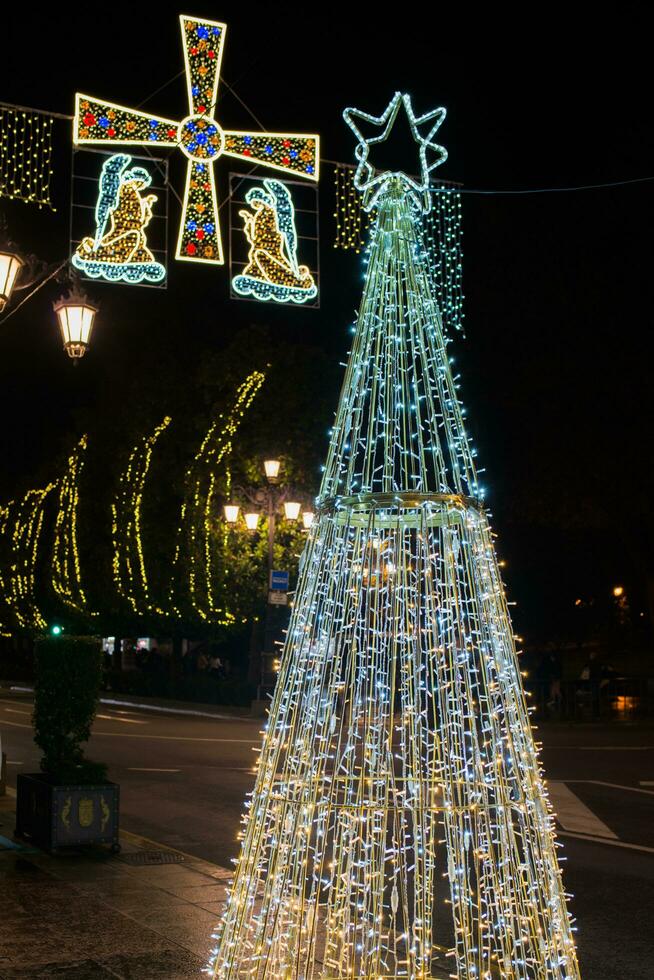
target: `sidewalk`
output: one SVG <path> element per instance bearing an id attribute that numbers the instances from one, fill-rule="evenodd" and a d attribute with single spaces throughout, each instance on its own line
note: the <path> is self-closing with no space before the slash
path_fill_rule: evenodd
<path id="1" fill-rule="evenodd" d="M 210 955 L 211 935 L 220 917 L 230 871 L 128 833 L 121 833 L 122 853 L 113 857 L 104 849 L 48 855 L 13 840 L 15 797 L 0 796 L 0 980 L 35 980 L 39 978 L 147 980 L 197 980 Z"/>

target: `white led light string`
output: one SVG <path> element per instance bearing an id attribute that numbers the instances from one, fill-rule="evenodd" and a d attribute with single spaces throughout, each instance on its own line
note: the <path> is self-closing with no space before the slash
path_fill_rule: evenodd
<path id="1" fill-rule="evenodd" d="M 462 980 L 576 980 L 579 976 L 548 805 L 520 681 L 514 639 L 487 518 L 482 508 L 473 457 L 443 337 L 416 196 L 396 174 L 375 194 L 378 213 L 372 231 L 364 293 L 318 501 L 316 521 L 309 532 L 277 684 L 241 835 L 241 852 L 208 973 L 225 980 L 369 978 L 391 980 L 454 976 Z"/>

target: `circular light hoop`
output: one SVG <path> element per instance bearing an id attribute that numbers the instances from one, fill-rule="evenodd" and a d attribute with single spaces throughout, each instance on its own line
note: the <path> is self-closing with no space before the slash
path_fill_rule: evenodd
<path id="1" fill-rule="evenodd" d="M 224 131 L 213 117 L 203 114 L 194 114 L 183 119 L 178 128 L 178 137 L 181 150 L 189 159 L 195 162 L 210 162 L 215 160 L 223 153 L 225 142 Z"/>

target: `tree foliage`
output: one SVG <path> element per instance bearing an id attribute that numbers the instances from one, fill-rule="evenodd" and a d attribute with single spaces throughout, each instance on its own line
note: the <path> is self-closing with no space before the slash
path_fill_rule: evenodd
<path id="1" fill-rule="evenodd" d="M 98 639 L 91 637 L 49 637 L 38 640 L 35 649 L 36 663 L 33 723 L 36 743 L 43 752 L 41 770 L 55 777 L 58 782 L 82 783 L 87 782 L 102 782 L 106 777 L 106 767 L 85 759 L 82 746 L 90 737 L 92 724 L 96 713 L 102 676 L 102 653 Z"/>

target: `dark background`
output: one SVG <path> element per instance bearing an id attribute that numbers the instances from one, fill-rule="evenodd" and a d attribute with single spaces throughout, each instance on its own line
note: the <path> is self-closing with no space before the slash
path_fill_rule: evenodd
<path id="1" fill-rule="evenodd" d="M 605 189 L 553 194 L 464 195 L 466 338 L 456 337 L 452 348 L 462 373 L 462 394 L 482 464 L 511 596 L 517 600 L 516 626 L 529 641 L 569 631 L 576 598 L 605 604 L 617 582 L 627 587 L 633 617 L 648 614 L 648 581 L 653 581 L 651 498 L 652 326 L 652 182 Z M 184 11 L 229 23 L 222 74 L 269 130 L 320 131 L 323 158 L 353 161 L 353 139 L 339 115 L 346 104 L 380 113 L 395 89 L 411 92 L 417 113 L 444 104 L 449 114 L 439 134 L 450 155 L 438 175 L 464 183 L 464 190 L 565 187 L 653 175 L 652 154 L 650 36 L 639 7 L 622 6 L 603 22 L 598 8 L 577 24 L 568 9 L 536 4 L 518 16 L 509 8 L 485 21 L 468 4 L 458 18 L 440 7 L 428 15 L 417 6 L 389 14 L 376 7 L 194 3 Z M 50 305 L 58 291 L 50 284 L 5 324 L 0 321 L 0 500 L 28 487 L 71 444 L 91 418 L 116 410 L 116 419 L 137 408 L 139 387 L 156 392 L 160 363 L 178 365 L 180 391 L 188 386 L 200 365 L 253 324 L 269 324 L 273 340 L 278 391 L 303 384 L 296 355 L 287 367 L 288 345 L 327 359 L 316 425 L 326 431 L 336 404 L 350 325 L 363 286 L 361 257 L 333 250 L 333 173 L 325 164 L 321 181 L 321 310 L 277 309 L 229 300 L 228 270 L 170 261 L 168 290 L 92 285 L 102 307 L 91 349 L 76 371 L 61 350 Z M 63 5 L 39 14 L 16 5 L 4 13 L 0 99 L 72 114 L 75 90 L 135 107 L 184 67 L 176 7 Z M 59 121 L 55 131 L 55 214 L 26 205 L 2 201 L 15 240 L 50 261 L 64 258 L 68 247 L 70 142 L 68 124 Z M 187 113 L 182 76 L 146 103 L 151 112 L 178 119 Z M 224 88 L 215 116 L 228 129 L 255 126 L 242 105 Z M 176 151 L 169 160 L 172 185 L 183 189 L 183 156 Z M 216 165 L 219 195 L 227 192 L 229 170 L 240 168 L 225 158 Z M 175 241 L 179 206 L 170 195 L 170 241 Z M 326 437 L 314 447 L 316 475 L 326 449 Z M 169 374 L 162 374 L 161 403 L 171 399 Z"/>

